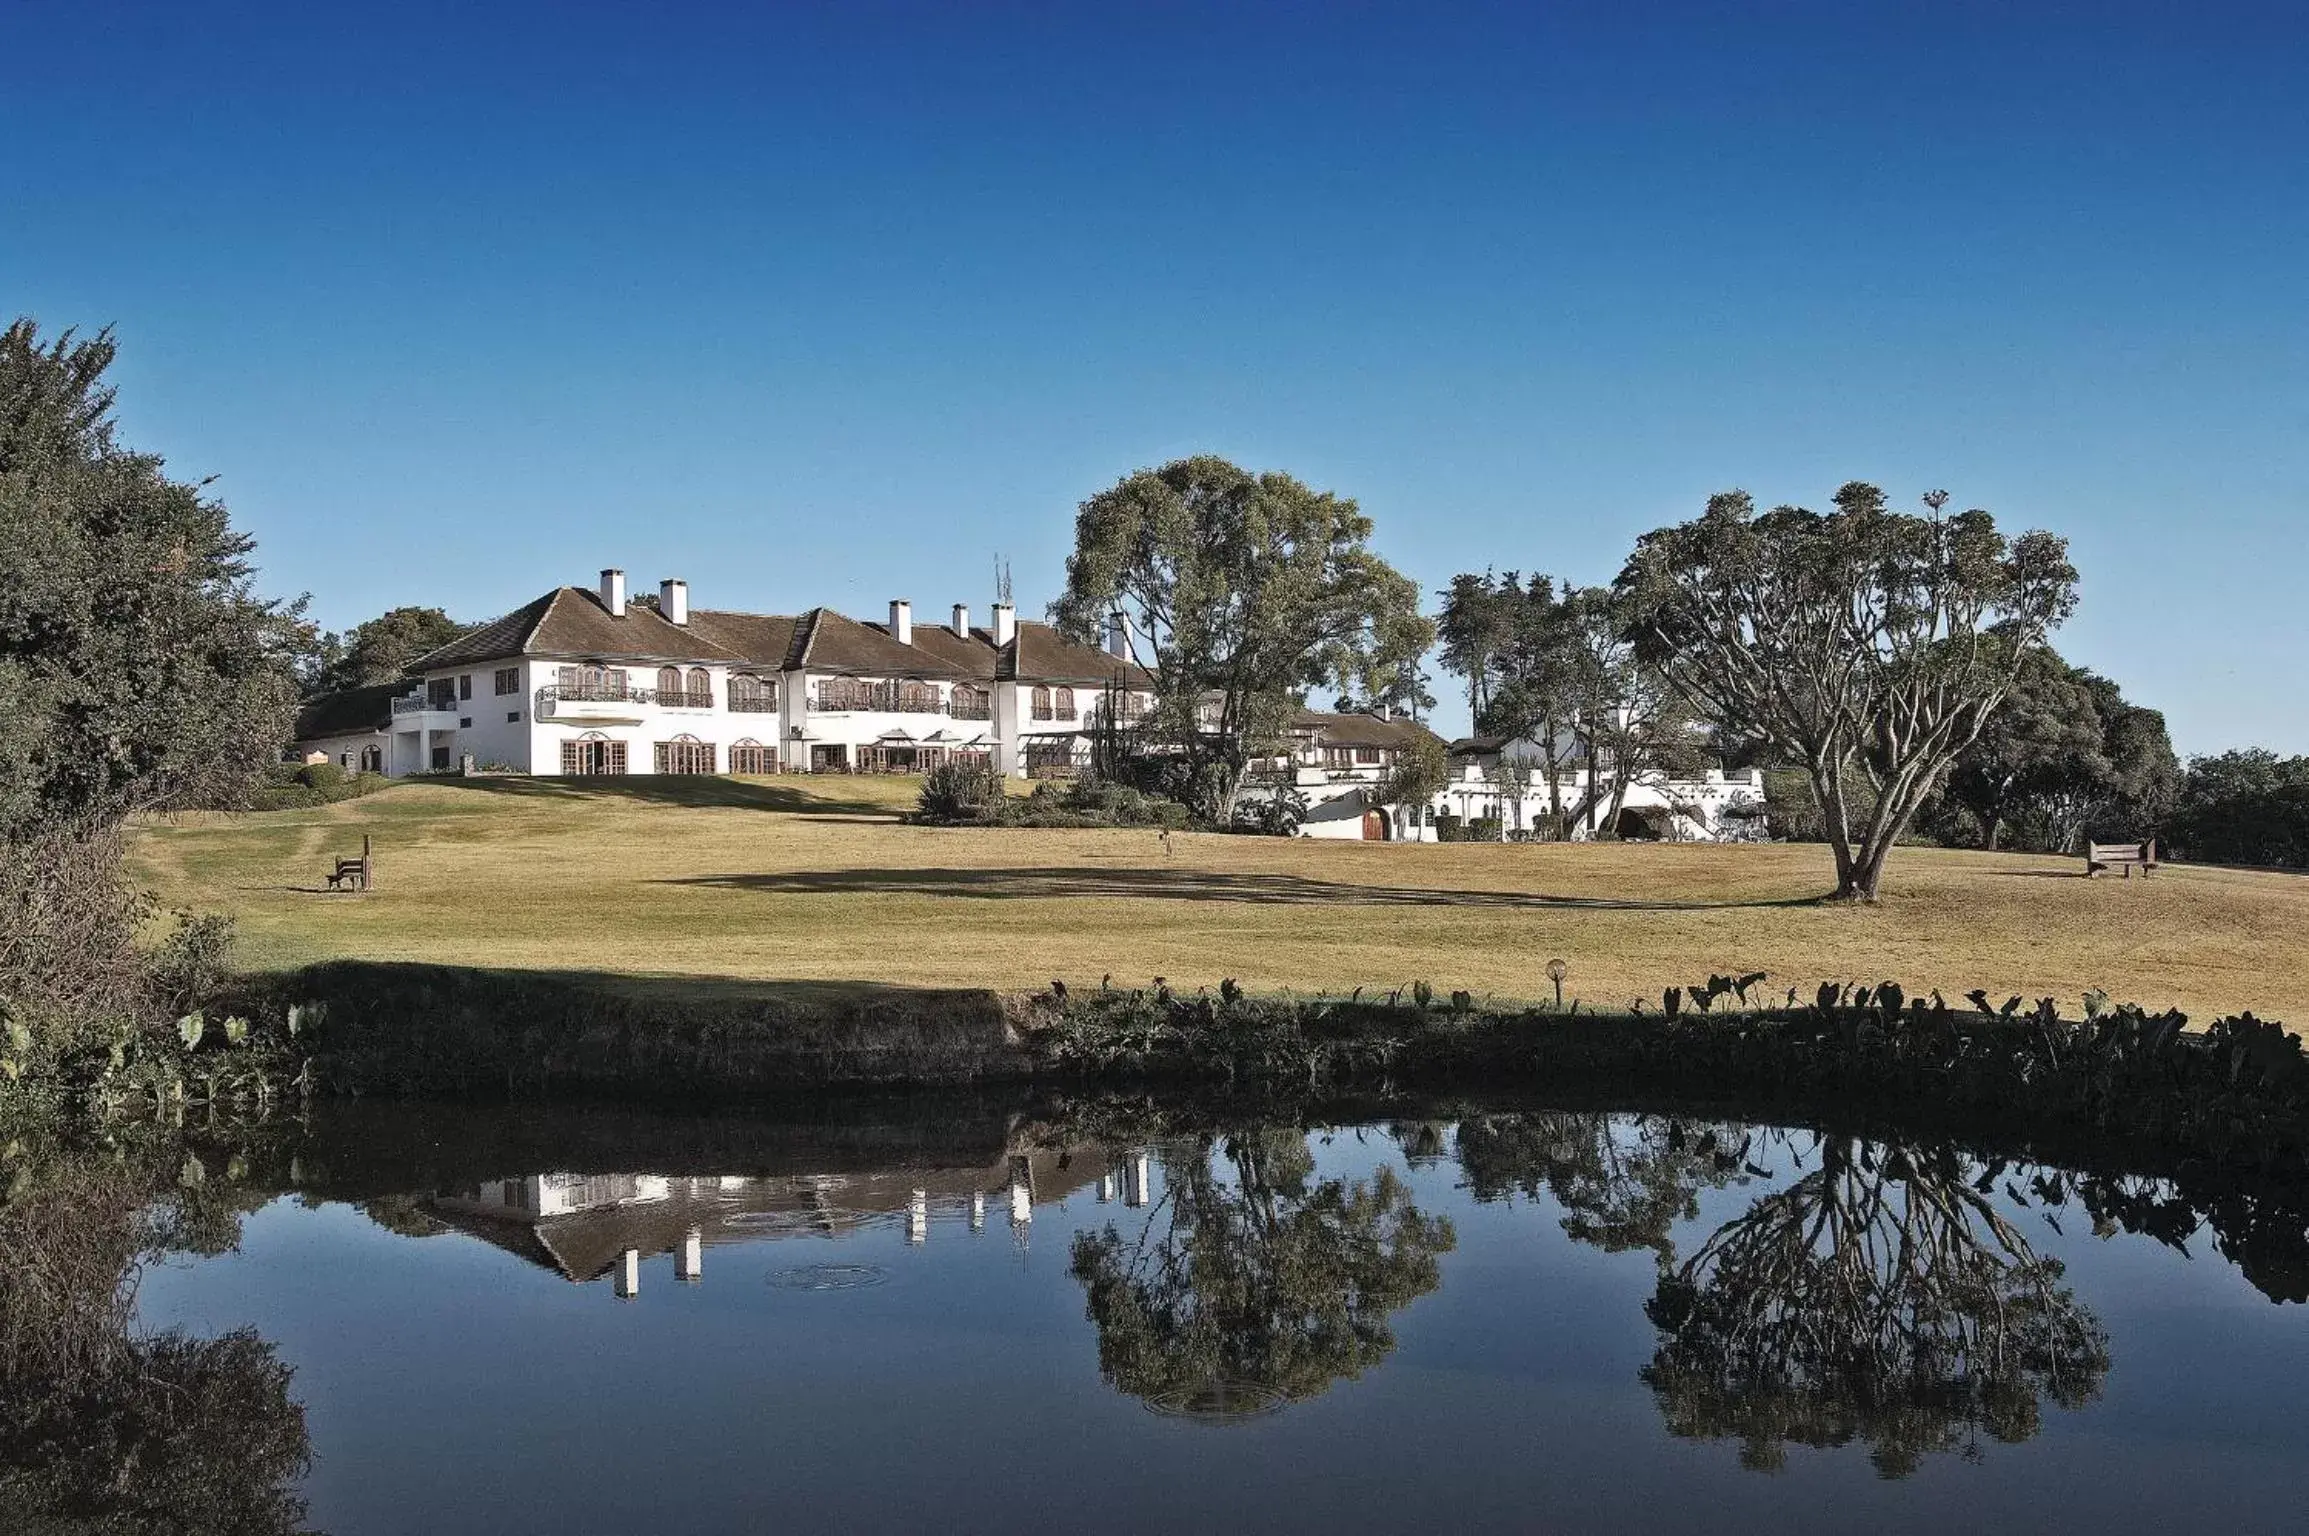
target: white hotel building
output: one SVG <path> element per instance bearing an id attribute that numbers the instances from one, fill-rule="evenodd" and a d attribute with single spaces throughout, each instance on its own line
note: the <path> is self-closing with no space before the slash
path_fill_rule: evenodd
<path id="1" fill-rule="evenodd" d="M 478 767 L 545 775 L 921 771 L 947 761 L 979 760 L 1009 775 L 1066 772 L 1088 761 L 1089 734 L 1109 702 L 1127 720 L 1152 706 L 1151 681 L 1117 632 L 1104 650 L 1067 642 L 1050 626 L 1018 620 L 1011 605 L 995 604 L 991 627 L 974 627 L 959 603 L 944 624 L 916 624 L 908 602 L 893 601 L 885 624 L 863 623 L 822 608 L 787 617 L 691 607 L 686 581 L 665 580 L 654 603 L 630 601 L 622 571 L 604 570 L 596 588 L 560 587 L 414 662 L 405 681 L 316 700 L 299 720 L 298 755 L 392 776 Z"/>

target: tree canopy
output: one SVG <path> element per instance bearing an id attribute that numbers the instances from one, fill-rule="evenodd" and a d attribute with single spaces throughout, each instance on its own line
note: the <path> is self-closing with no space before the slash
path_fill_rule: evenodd
<path id="1" fill-rule="evenodd" d="M 2028 661 L 2076 605 L 2076 574 L 2061 538 L 2039 531 L 2008 539 L 1985 510 L 1946 514 L 1946 493 L 1928 494 L 1925 515 L 1895 514 L 1878 488 L 1855 480 L 1838 489 L 1832 513 L 1783 505 L 1760 515 L 1744 491 L 1714 495 L 1700 518 L 1644 535 L 1616 582 L 1646 658 L 1724 732 L 1760 742 L 1805 768 L 1823 813 L 1841 898 L 1874 900 L 1886 856 L 1960 753 L 1973 743 Z"/>
<path id="2" fill-rule="evenodd" d="M 1134 657 L 1152 672 L 1157 703 L 1147 728 L 1185 753 L 1193 767 L 1199 808 L 1215 819 L 1228 819 L 1249 762 L 1277 747 L 1291 715 L 1311 689 L 1326 684 L 1352 694 L 1378 679 L 1382 690 L 1399 688 L 1433 640 L 1433 624 L 1418 613 L 1418 589 L 1368 547 L 1373 525 L 1352 500 L 1312 489 L 1285 473 L 1247 471 L 1217 457 L 1201 456 L 1134 473 L 1080 504 L 1064 595 L 1050 608 L 1053 621 L 1071 638 L 1089 643 L 1116 618 L 1127 621 Z"/>
<path id="3" fill-rule="evenodd" d="M 340 632 L 330 632 L 321 638 L 308 686 L 312 695 L 328 694 L 395 681 L 403 676 L 412 662 L 469 632 L 473 626 L 455 621 L 438 607 L 402 606 Z"/>
<path id="4" fill-rule="evenodd" d="M 289 737 L 296 702 L 291 659 L 310 642 L 300 607 L 262 600 L 253 593 L 252 542 L 204 486 L 169 479 L 158 456 L 128 450 L 116 440 L 107 372 L 116 352 L 109 333 L 83 338 L 67 332 L 43 344 L 32 321 L 19 320 L 0 333 L 0 837 L 17 838 L 43 826 L 104 826 L 139 808 L 229 800 L 254 779 Z"/>
<path id="5" fill-rule="evenodd" d="M 2048 647 L 2029 653 L 2003 701 L 1990 713 L 1978 737 L 1958 755 L 1946 781 L 1945 797 L 1970 816 L 1969 834 L 1984 848 L 1996 848 L 2012 830 L 2023 845 L 2046 851 L 2071 851 L 2080 838 L 2096 834 L 2109 840 L 2150 835 L 2161 825 L 2177 793 L 2179 770 L 2161 713 L 2129 704 L 2113 682 L 2069 665 Z"/>

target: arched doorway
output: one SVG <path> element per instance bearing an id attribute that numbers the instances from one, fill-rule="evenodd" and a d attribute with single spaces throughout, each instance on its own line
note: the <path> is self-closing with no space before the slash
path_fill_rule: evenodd
<path id="1" fill-rule="evenodd" d="M 1363 840 L 1385 841 L 1391 839 L 1391 824 L 1388 812 L 1374 808 L 1366 810 L 1363 819 Z"/>

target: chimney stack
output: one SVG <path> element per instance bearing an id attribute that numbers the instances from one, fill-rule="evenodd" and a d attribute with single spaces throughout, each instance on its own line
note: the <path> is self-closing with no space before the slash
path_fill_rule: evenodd
<path id="1" fill-rule="evenodd" d="M 1006 602 L 997 602 L 992 606 L 994 639 L 997 646 L 1009 645 L 1016 638 L 1016 622 L 1014 605 Z"/>
<path id="2" fill-rule="evenodd" d="M 1120 613 L 1115 613 L 1107 620 L 1106 649 L 1109 655 L 1122 659 L 1129 659 L 1133 650 L 1134 625 L 1128 617 Z"/>
<path id="3" fill-rule="evenodd" d="M 890 635 L 902 645 L 912 645 L 912 626 L 911 605 L 909 600 L 898 599 L 890 601 L 888 627 Z"/>
<path id="4" fill-rule="evenodd" d="M 970 637 L 969 609 L 966 604 L 953 604 L 951 628 L 956 637 L 966 639 Z"/>
<path id="5" fill-rule="evenodd" d="M 626 615 L 627 603 L 625 574 L 621 569 L 605 568 L 600 572 L 599 585 L 599 597 L 604 606 L 613 617 L 622 617 Z"/>
<path id="6" fill-rule="evenodd" d="M 667 621 L 677 625 L 686 625 L 689 620 L 689 595 L 686 581 L 679 579 L 666 579 L 661 582 L 660 591 L 659 612 Z"/>

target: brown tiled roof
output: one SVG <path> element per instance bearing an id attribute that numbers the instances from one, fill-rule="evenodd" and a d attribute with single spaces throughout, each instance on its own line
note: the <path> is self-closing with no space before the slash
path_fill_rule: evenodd
<path id="1" fill-rule="evenodd" d="M 1291 725 L 1292 733 L 1310 735 L 1321 745 L 1406 748 L 1422 738 L 1435 736 L 1425 727 L 1410 721 L 1386 720 L 1363 713 L 1336 713 L 1301 710 Z"/>
<path id="2" fill-rule="evenodd" d="M 1005 659 L 1001 676 L 1022 681 L 1104 684 L 1112 680 L 1141 688 L 1151 687 L 1153 680 L 1145 668 L 1093 646 L 1077 644 L 1064 639 L 1053 626 L 1021 620 L 1017 627 L 1017 636 Z"/>
<path id="3" fill-rule="evenodd" d="M 994 645 L 990 631 L 974 627 L 967 638 L 956 635 L 949 626 L 916 623 L 912 631 L 914 647 L 928 653 L 957 672 L 983 682 L 991 682 L 996 676 L 1003 653 Z"/>
<path id="4" fill-rule="evenodd" d="M 302 741 L 390 728 L 392 699 L 408 690 L 409 685 L 399 681 L 335 693 L 311 700 L 302 707 L 295 724 L 295 739 Z"/>
<path id="5" fill-rule="evenodd" d="M 690 629 L 762 669 L 783 670 L 791 664 L 804 621 L 792 616 L 762 615 L 714 610 L 692 609 L 690 616 Z"/>
<path id="6" fill-rule="evenodd" d="M 803 618 L 804 636 L 797 650 L 796 663 L 815 671 L 893 677 L 955 677 L 971 675 L 915 645 L 902 645 L 881 626 L 854 620 L 825 608 L 817 608 Z"/>
<path id="7" fill-rule="evenodd" d="M 594 657 L 659 661 L 736 661 L 746 659 L 692 627 L 673 625 L 648 604 L 631 603 L 623 617 L 612 616 L 594 591 L 564 586 L 501 618 L 488 623 L 410 664 L 409 671 L 418 672 L 531 655 Z"/>

